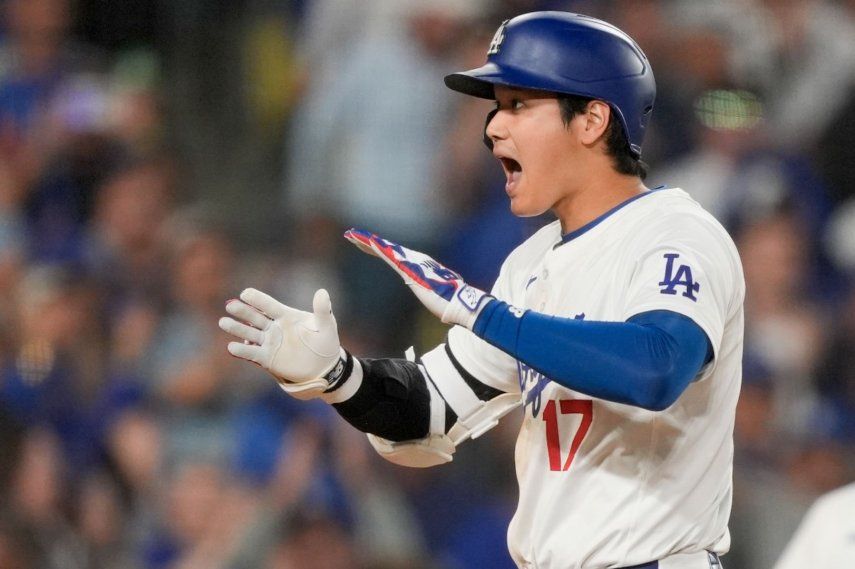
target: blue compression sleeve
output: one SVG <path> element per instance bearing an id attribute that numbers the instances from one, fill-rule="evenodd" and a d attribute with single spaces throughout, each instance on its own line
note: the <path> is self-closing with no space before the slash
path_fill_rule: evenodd
<path id="1" fill-rule="evenodd" d="M 561 385 L 598 398 L 632 405 L 652 410 L 662 410 L 673 404 L 705 364 L 712 359 L 712 347 L 704 331 L 690 318 L 672 311 L 661 310 L 642 313 L 625 322 L 603 322 L 564 318 L 527 311 L 520 317 L 518 310 L 501 301 L 493 300 L 480 312 L 473 329 L 476 335 Z"/>

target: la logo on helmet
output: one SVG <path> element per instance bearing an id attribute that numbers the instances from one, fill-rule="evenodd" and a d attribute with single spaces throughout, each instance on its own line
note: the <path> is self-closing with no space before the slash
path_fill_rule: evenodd
<path id="1" fill-rule="evenodd" d="M 487 52 L 488 56 L 498 53 L 501 45 L 505 38 L 504 30 L 509 20 L 504 20 L 499 27 L 493 37 Z"/>

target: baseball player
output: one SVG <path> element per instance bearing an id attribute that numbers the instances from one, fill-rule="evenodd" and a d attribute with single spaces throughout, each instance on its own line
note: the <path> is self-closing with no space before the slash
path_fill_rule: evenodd
<path id="1" fill-rule="evenodd" d="M 503 415 L 521 406 L 525 416 L 514 455 L 521 496 L 507 536 L 511 556 L 520 568 L 620 568 L 705 569 L 721 567 L 718 556 L 729 549 L 733 423 L 741 372 L 744 282 L 736 248 L 723 228 L 680 188 L 645 188 L 641 146 L 655 97 L 655 83 L 648 59 L 629 36 L 608 23 L 582 15 L 559 12 L 535 12 L 502 23 L 489 46 L 485 66 L 445 77 L 446 86 L 466 94 L 496 100 L 485 127 L 485 140 L 505 172 L 511 211 L 522 217 L 552 211 L 556 218 L 511 253 L 490 293 L 468 286 L 462 277 L 430 257 L 363 230 L 351 229 L 344 236 L 366 253 L 379 257 L 400 275 L 423 304 L 451 327 L 446 342 L 416 359 L 410 350 L 408 360 L 356 358 L 341 347 L 328 293 L 316 292 L 311 313 L 291 308 L 252 288 L 230 303 L 220 326 L 239 340 L 228 345 L 232 355 L 263 365 L 289 394 L 302 399 L 318 397 L 330 403 L 350 423 L 367 434 L 374 448 L 386 459 L 406 466 L 427 467 L 450 461 L 458 445 L 491 429 Z"/>

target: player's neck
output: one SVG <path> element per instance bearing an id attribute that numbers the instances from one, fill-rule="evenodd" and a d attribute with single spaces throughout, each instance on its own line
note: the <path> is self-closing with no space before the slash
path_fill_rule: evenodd
<path id="1" fill-rule="evenodd" d="M 647 189 L 638 177 L 622 175 L 611 170 L 608 174 L 594 177 L 585 181 L 575 191 L 569 192 L 552 210 L 561 222 L 562 234 L 566 234 L 582 227 L 618 205 Z"/>

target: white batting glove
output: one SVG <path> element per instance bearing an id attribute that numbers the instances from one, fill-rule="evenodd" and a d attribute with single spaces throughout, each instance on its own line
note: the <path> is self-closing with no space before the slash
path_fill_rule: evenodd
<path id="1" fill-rule="evenodd" d="M 364 252 L 381 258 L 401 276 L 417 297 L 428 309 L 445 323 L 461 325 L 471 330 L 478 315 L 492 297 L 483 291 L 467 284 L 459 274 L 442 265 L 432 258 L 422 253 L 408 249 L 369 232 L 353 228 L 345 232 L 344 237 Z"/>
<path id="2" fill-rule="evenodd" d="M 226 305 L 226 311 L 236 318 L 224 317 L 219 320 L 220 328 L 242 341 L 228 343 L 228 351 L 234 356 L 257 364 L 271 373 L 286 392 L 298 399 L 309 399 L 323 396 L 325 392 L 335 388 L 343 379 L 347 354 L 340 345 L 335 317 L 332 312 L 330 299 L 326 290 L 320 289 L 315 293 L 313 301 L 313 314 L 286 306 L 265 293 L 249 287 L 240 294 L 240 299 L 230 300 Z"/>

